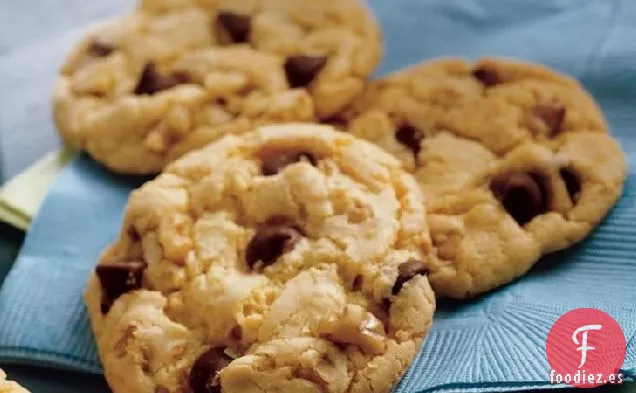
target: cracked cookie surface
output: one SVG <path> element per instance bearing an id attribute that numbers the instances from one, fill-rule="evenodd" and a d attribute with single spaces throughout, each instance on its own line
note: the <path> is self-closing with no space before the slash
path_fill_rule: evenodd
<path id="1" fill-rule="evenodd" d="M 28 393 L 30 392 L 21 386 L 16 382 L 10 381 L 6 379 L 7 377 L 4 371 L 0 368 L 0 393 Z"/>
<path id="2" fill-rule="evenodd" d="M 199 151 L 191 152 L 170 165 L 162 175 L 131 194 L 119 239 L 105 251 L 89 281 L 85 298 L 108 382 L 115 393 L 252 392 L 389 392 L 416 354 L 431 324 L 436 301 L 427 279 L 427 256 L 431 246 L 421 194 L 413 177 L 404 172 L 398 160 L 376 146 L 326 126 L 295 124 L 263 127 L 240 136 L 229 135 Z"/>
<path id="3" fill-rule="evenodd" d="M 232 1 L 186 0 L 145 0 L 130 14 L 92 29 L 74 48 L 63 66 L 54 94 L 54 115 L 60 133 L 74 147 L 85 151 L 116 172 L 141 174 L 156 173 L 185 152 L 201 147 L 225 134 L 242 132 L 264 124 L 305 121 L 331 117 L 347 105 L 361 92 L 368 77 L 379 63 L 382 48 L 379 29 L 373 15 L 361 0 L 314 0 L 299 2 L 287 0 Z"/>
<path id="4" fill-rule="evenodd" d="M 526 273 L 541 256 L 579 242 L 595 228 L 619 198 L 626 175 L 626 165 L 620 145 L 609 133 L 604 117 L 593 98 L 574 80 L 542 66 L 510 60 L 486 58 L 470 64 L 460 59 L 440 59 L 402 70 L 373 83 L 346 116 L 349 131 L 355 135 L 374 142 L 396 156 L 415 177 L 423 193 L 435 252 L 430 259 L 430 281 L 437 295 L 459 298 L 470 297 L 505 284 Z"/>

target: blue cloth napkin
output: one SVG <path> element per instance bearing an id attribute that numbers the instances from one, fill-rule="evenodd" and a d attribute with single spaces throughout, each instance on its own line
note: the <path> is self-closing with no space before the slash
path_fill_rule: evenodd
<path id="1" fill-rule="evenodd" d="M 628 156 L 630 172 L 625 192 L 620 202 L 603 224 L 588 240 L 573 249 L 548 256 L 524 278 L 473 302 L 441 302 L 429 339 L 396 389 L 399 393 L 458 391 L 515 391 L 524 389 L 556 387 L 547 383 L 549 369 L 545 354 L 545 341 L 549 329 L 560 315 L 577 307 L 595 307 L 612 315 L 623 328 L 627 341 L 627 355 L 622 371 L 628 378 L 636 375 L 636 171 L 636 5 L 634 0 L 555 0 L 530 2 L 522 0 L 370 0 L 385 30 L 387 53 L 381 73 L 439 55 L 462 55 L 474 58 L 484 54 L 514 56 L 544 63 L 578 77 L 601 103 Z M 23 249 L 0 293 L 0 363 L 10 362 L 47 365 L 97 373 L 101 371 L 81 296 L 88 273 L 103 248 L 115 238 L 129 191 L 145 180 L 109 174 L 85 157 L 80 157 L 66 167 L 55 183 L 29 233 Z"/>

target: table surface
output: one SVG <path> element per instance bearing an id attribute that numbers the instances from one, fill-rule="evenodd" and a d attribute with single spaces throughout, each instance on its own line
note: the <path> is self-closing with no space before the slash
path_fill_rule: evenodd
<path id="1" fill-rule="evenodd" d="M 22 0 L 18 1 L 5 1 L 0 4 L 0 82 L 0 180 L 7 180 L 59 145 L 51 117 L 50 98 L 57 71 L 67 50 L 87 26 L 94 22 L 112 17 L 133 6 L 134 0 Z M 10 376 L 18 380 L 33 392 L 64 393 L 87 391 L 98 393 L 109 391 L 102 377 L 62 371 L 20 366 L 1 365 Z M 0 223 L 0 286 L 16 256 L 24 238 L 21 232 Z M 636 387 L 629 388 L 624 386 L 596 390 L 616 393 L 631 391 L 636 392 Z"/>

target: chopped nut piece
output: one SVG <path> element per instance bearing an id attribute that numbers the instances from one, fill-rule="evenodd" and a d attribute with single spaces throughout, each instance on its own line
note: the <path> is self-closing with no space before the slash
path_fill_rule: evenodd
<path id="1" fill-rule="evenodd" d="M 350 344 L 358 346 L 363 352 L 371 354 L 379 354 L 384 352 L 386 347 L 385 339 L 386 340 L 384 327 L 381 321 L 376 318 L 373 314 L 367 311 L 363 307 L 356 305 L 347 305 L 341 315 L 332 315 L 328 318 L 322 321 L 319 328 L 320 333 L 335 343 L 344 344 Z"/>

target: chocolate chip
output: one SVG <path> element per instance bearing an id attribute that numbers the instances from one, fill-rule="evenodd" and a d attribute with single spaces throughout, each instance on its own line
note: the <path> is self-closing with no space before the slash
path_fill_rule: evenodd
<path id="1" fill-rule="evenodd" d="M 290 251 L 300 241 L 302 234 L 299 228 L 294 225 L 286 222 L 281 224 L 277 223 L 283 220 L 276 217 L 276 220 L 266 222 L 257 232 L 251 240 L 246 249 L 246 261 L 249 267 L 253 267 L 256 263 L 260 261 L 266 266 L 272 264 L 283 254 Z"/>
<path id="2" fill-rule="evenodd" d="M 317 166 L 317 160 L 314 154 L 308 151 L 301 151 L 297 152 L 289 152 L 269 155 L 263 158 L 262 163 L 262 173 L 266 176 L 275 175 L 289 165 L 303 161 L 309 162 L 313 166 Z"/>
<path id="3" fill-rule="evenodd" d="M 382 311 L 386 314 L 388 315 L 389 314 L 392 303 L 391 299 L 389 298 L 384 298 L 382 301 Z"/>
<path id="4" fill-rule="evenodd" d="M 153 63 L 146 63 L 134 92 L 137 95 L 151 95 L 161 91 L 169 89 L 180 84 L 188 83 L 189 79 L 188 75 L 181 72 L 170 75 L 163 75 L 159 73 L 155 64 Z"/>
<path id="5" fill-rule="evenodd" d="M 88 49 L 89 54 L 95 57 L 106 57 L 113 53 L 117 49 L 113 46 L 99 41 L 92 41 Z"/>
<path id="6" fill-rule="evenodd" d="M 496 70 L 494 68 L 486 67 L 480 67 L 482 68 L 477 68 L 472 71 L 473 77 L 479 80 L 484 86 L 489 87 L 499 84 L 501 81 Z"/>
<path id="7" fill-rule="evenodd" d="M 541 175 L 535 173 L 519 172 L 503 173 L 492 180 L 490 186 L 493 193 L 507 211 L 519 225 L 523 225 L 529 222 L 535 217 L 548 211 L 550 200 L 550 196 L 548 191 L 549 185 L 548 181 Z"/>
<path id="8" fill-rule="evenodd" d="M 408 261 L 403 263 L 398 266 L 398 276 L 392 288 L 392 294 L 397 295 L 400 291 L 405 283 L 409 281 L 418 275 L 425 275 L 428 273 L 428 269 L 425 265 L 423 261 L 415 259 L 411 259 Z"/>
<path id="9" fill-rule="evenodd" d="M 314 80 L 317 75 L 327 63 L 327 57 L 323 56 L 306 56 L 301 55 L 297 56 L 292 56 L 287 59 L 284 66 L 288 81 L 292 88 L 303 87 L 307 86 Z"/>
<path id="10" fill-rule="evenodd" d="M 532 109 L 532 115 L 542 120 L 541 121 L 547 126 L 550 137 L 556 137 L 562 130 L 563 123 L 565 119 L 566 110 L 564 105 L 554 102 L 556 103 L 544 104 L 537 104 Z"/>
<path id="11" fill-rule="evenodd" d="M 143 273 L 147 266 L 145 262 L 139 261 L 126 261 L 124 262 L 101 264 L 97 265 L 95 271 L 101 283 L 103 289 L 102 304 L 102 312 L 107 313 L 115 300 L 125 293 L 136 290 L 141 288 Z"/>
<path id="12" fill-rule="evenodd" d="M 127 233 L 130 238 L 131 241 L 134 242 L 140 242 L 142 238 L 140 234 L 136 229 L 136 228 L 131 226 L 131 227 L 128 228 Z"/>
<path id="13" fill-rule="evenodd" d="M 357 275 L 354 279 L 353 281 L 352 288 L 355 291 L 359 291 L 362 289 L 363 279 L 362 275 Z"/>
<path id="14" fill-rule="evenodd" d="M 221 393 L 222 389 L 218 375 L 220 371 L 231 363 L 232 359 L 224 352 L 223 348 L 212 348 L 199 356 L 194 363 L 190 371 L 189 378 L 189 387 L 193 393 Z"/>
<path id="15" fill-rule="evenodd" d="M 423 133 L 418 129 L 409 125 L 406 125 L 399 128 L 396 132 L 395 137 L 398 142 L 407 147 L 412 151 L 416 158 L 421 149 L 421 142 L 425 137 Z"/>
<path id="16" fill-rule="evenodd" d="M 217 18 L 218 22 L 224 29 L 234 43 L 244 43 L 248 41 L 251 30 L 251 20 L 249 16 L 226 11 L 219 13 Z"/>
<path id="17" fill-rule="evenodd" d="M 242 339 L 243 335 L 243 330 L 241 326 L 237 325 L 233 327 L 230 332 L 230 336 L 232 339 L 240 341 Z"/>
<path id="18" fill-rule="evenodd" d="M 568 167 L 560 168 L 560 175 L 564 182 L 569 195 L 572 202 L 575 203 L 577 202 L 580 196 L 581 184 L 579 176 L 573 169 Z"/>

